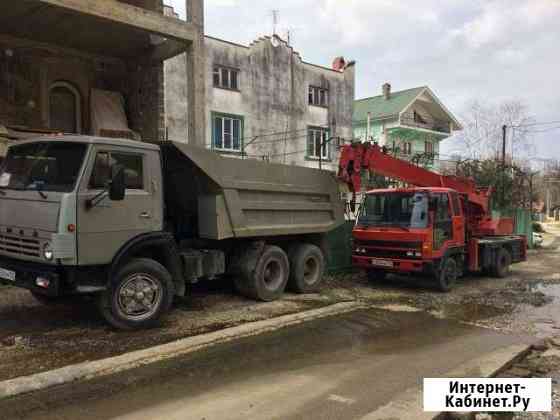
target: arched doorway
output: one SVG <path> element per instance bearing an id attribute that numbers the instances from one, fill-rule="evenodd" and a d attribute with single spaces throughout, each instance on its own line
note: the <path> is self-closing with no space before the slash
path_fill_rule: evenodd
<path id="1" fill-rule="evenodd" d="M 74 86 L 69 83 L 60 81 L 52 84 L 49 90 L 49 128 L 60 131 L 64 133 L 81 133 L 81 123 L 82 119 L 81 110 L 81 96 L 79 92 Z"/>

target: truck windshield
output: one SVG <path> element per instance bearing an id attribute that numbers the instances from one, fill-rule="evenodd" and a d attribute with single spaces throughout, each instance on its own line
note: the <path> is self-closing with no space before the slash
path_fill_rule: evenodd
<path id="1" fill-rule="evenodd" d="M 425 193 L 413 193 L 389 192 L 387 193 L 376 193 L 367 195 L 361 207 L 358 224 L 364 226 L 381 226 L 409 228 L 426 228 L 428 225 L 428 195 Z"/>
<path id="2" fill-rule="evenodd" d="M 83 144 L 66 142 L 40 142 L 11 147 L 6 158 L 0 166 L 0 189 L 11 190 L 30 190 L 60 192 L 71 192 L 74 188 L 85 156 L 87 145 Z"/>

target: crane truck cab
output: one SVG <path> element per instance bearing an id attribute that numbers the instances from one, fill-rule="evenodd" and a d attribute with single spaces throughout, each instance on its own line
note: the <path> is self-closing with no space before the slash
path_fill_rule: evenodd
<path id="1" fill-rule="evenodd" d="M 126 140 L 79 136 L 40 137 L 11 146 L 0 168 L 0 283 L 28 289 L 42 303 L 53 303 L 79 295 L 93 295 L 105 319 L 119 329 L 134 329 L 152 326 L 170 309 L 174 296 L 187 296 L 191 284 L 201 279 L 217 279 L 231 274 L 239 293 L 256 300 L 269 301 L 280 298 L 287 287 L 298 293 L 316 291 L 322 282 L 326 261 L 325 234 L 344 222 L 344 211 L 335 177 L 323 171 L 254 161 L 222 158 L 210 150 L 170 142 L 155 144 Z"/>
<path id="2" fill-rule="evenodd" d="M 473 237 L 468 225 L 468 208 L 465 197 L 451 188 L 426 188 L 387 189 L 371 191 L 365 195 L 353 233 L 353 264 L 366 270 L 370 280 L 382 280 L 388 273 L 407 274 L 420 274 L 433 277 L 439 289 L 443 291 L 450 291 L 461 276 L 468 271 L 486 271 L 498 277 L 505 277 L 508 273 L 511 264 L 526 260 L 526 241 L 524 237 L 511 235 L 487 236 Z"/>

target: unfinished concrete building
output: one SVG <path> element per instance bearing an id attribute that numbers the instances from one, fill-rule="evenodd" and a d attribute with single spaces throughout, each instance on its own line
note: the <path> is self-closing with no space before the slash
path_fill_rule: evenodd
<path id="1" fill-rule="evenodd" d="M 263 159 L 273 162 L 336 170 L 338 158 L 337 142 L 333 137 L 352 138 L 352 118 L 355 84 L 355 66 L 339 56 L 330 68 L 304 62 L 299 54 L 289 45 L 278 37 L 263 37 L 246 46 L 206 36 L 205 41 L 206 58 L 205 79 L 206 98 L 204 118 L 206 129 L 205 146 L 230 157 Z M 183 58 L 177 57 L 165 63 L 166 123 L 170 139 L 185 142 L 188 138 L 188 130 L 184 117 L 189 109 L 187 77 Z M 167 14 L 172 14 L 172 9 L 167 9 Z"/>
<path id="2" fill-rule="evenodd" d="M 164 16 L 162 0 L 19 0 L 0 3 L 0 140 L 0 149 L 5 141 L 50 133 L 74 133 L 133 138 L 149 142 L 165 138 L 163 71 L 163 61 L 186 52 L 185 67 L 189 67 L 189 85 L 197 88 L 190 89 L 189 102 L 192 106 L 185 120 L 189 127 L 190 142 L 201 143 L 204 138 L 204 126 L 198 128 L 194 121 L 201 119 L 205 85 L 195 80 L 203 78 L 203 0 L 187 0 L 188 22 Z"/>

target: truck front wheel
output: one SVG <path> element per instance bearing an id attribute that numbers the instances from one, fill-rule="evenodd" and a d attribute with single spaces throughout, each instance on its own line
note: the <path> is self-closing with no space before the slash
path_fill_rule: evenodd
<path id="1" fill-rule="evenodd" d="M 280 248 L 276 246 L 266 246 L 252 271 L 249 266 L 242 271 L 247 274 L 235 278 L 235 284 L 238 291 L 243 295 L 252 299 L 268 302 L 280 299 L 285 290 L 288 280 L 290 268 L 288 258 L 285 252 Z M 249 260 L 242 263 L 250 264 Z"/>
<path id="2" fill-rule="evenodd" d="M 170 309 L 174 295 L 174 285 L 170 274 L 165 267 L 153 260 L 141 258 L 132 260 L 121 268 L 116 275 L 107 291 L 99 296 L 98 305 L 103 316 L 110 324 L 119 329 L 128 330 L 142 329 L 154 326 L 161 317 Z"/>
<path id="3" fill-rule="evenodd" d="M 294 247 L 290 253 L 290 270 L 289 289 L 297 293 L 312 293 L 318 291 L 322 283 L 325 270 L 325 258 L 320 248 L 311 244 L 301 244 Z"/>
<path id="4" fill-rule="evenodd" d="M 436 280 L 438 289 L 442 292 L 447 292 L 451 291 L 455 284 L 458 276 L 457 263 L 454 258 L 445 258 L 441 263 L 440 267 L 436 274 Z"/>

